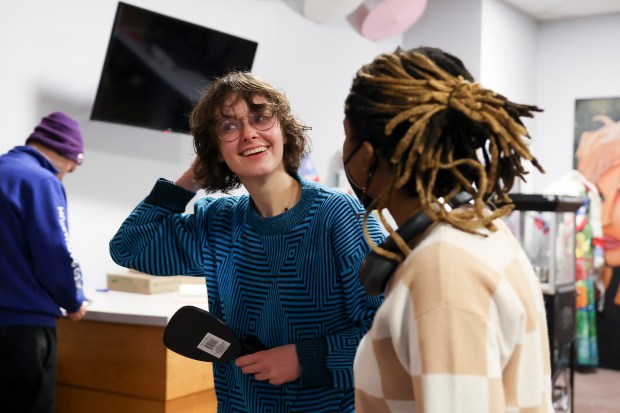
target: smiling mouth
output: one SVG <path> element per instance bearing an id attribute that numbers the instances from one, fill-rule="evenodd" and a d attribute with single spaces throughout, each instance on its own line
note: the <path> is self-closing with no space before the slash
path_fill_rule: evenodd
<path id="1" fill-rule="evenodd" d="M 620 247 L 620 241 L 613 237 L 608 235 L 607 235 L 603 237 L 604 250 L 607 251 L 613 250 L 615 249 L 619 247 Z"/>
<path id="2" fill-rule="evenodd" d="M 268 150 L 268 147 L 266 146 L 262 146 L 254 148 L 241 152 L 241 156 L 245 157 L 253 155 L 264 152 Z"/>

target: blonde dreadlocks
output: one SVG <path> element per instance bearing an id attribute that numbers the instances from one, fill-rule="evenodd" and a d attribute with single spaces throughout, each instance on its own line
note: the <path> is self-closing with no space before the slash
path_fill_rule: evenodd
<path id="1" fill-rule="evenodd" d="M 475 234 L 482 226 L 495 231 L 492 221 L 511 212 L 513 206 L 508 194 L 516 178 L 524 179 L 526 172 L 522 160 L 530 161 L 539 171 L 544 172 L 537 160 L 531 154 L 523 138 L 530 136 L 519 117 L 533 117 L 533 111 L 542 111 L 535 106 L 517 104 L 474 82 L 472 77 L 459 59 L 436 48 L 419 48 L 408 52 L 398 48 L 394 53 L 381 55 L 358 71 L 345 104 L 345 113 L 356 140 L 368 140 L 382 156 L 387 157 L 392 167 L 391 182 L 368 209 L 364 224 L 371 209 L 377 209 L 381 220 L 405 255 L 409 252 L 408 246 L 389 225 L 381 212 L 388 204 L 394 191 L 405 188 L 418 197 L 423 211 L 435 222 L 445 222 L 460 230 Z M 444 207 L 462 190 L 472 195 L 474 202 L 472 209 L 451 209 Z M 401 261 L 400 257 L 373 245 L 373 249 L 384 256 Z M 505 204 L 489 213 L 484 208 L 490 205 Z"/>

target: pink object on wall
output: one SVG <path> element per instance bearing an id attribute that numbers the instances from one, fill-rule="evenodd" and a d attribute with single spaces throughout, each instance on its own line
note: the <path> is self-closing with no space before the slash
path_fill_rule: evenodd
<path id="1" fill-rule="evenodd" d="M 427 4 L 427 0 L 383 0 L 379 2 L 366 0 L 365 4 L 361 7 L 366 8 L 367 14 L 362 21 L 360 31 L 363 36 L 372 40 L 380 40 L 400 34 L 413 25 L 422 16 Z M 376 5 L 369 5 L 371 2 Z"/>

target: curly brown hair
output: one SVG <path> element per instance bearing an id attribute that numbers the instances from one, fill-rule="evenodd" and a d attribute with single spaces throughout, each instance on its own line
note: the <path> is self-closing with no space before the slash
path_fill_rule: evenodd
<path id="1" fill-rule="evenodd" d="M 482 226 L 494 231 L 492 221 L 511 212 L 513 207 L 508 194 L 517 178 L 522 179 L 528 173 L 522 164 L 525 159 L 543 173 L 543 168 L 532 155 L 524 139 L 529 135 L 520 118 L 533 116 L 533 112 L 542 111 L 536 106 L 517 104 L 475 82 L 460 59 L 437 48 L 422 47 L 408 51 L 398 48 L 392 53 L 380 55 L 357 71 L 345 103 L 345 114 L 351 128 L 351 138 L 358 143 L 367 141 L 371 143 L 379 155 L 386 158 L 392 169 L 391 181 L 370 207 L 377 209 L 385 225 L 381 210 L 387 206 L 393 193 L 401 188 L 419 198 L 423 211 L 435 222 L 445 222 L 463 231 L 474 233 Z M 474 198 L 474 208 L 465 212 L 442 207 L 461 191 L 467 191 Z M 484 212 L 485 206 L 502 204 L 489 214 Z"/>
<path id="2" fill-rule="evenodd" d="M 208 193 L 221 191 L 226 193 L 241 186 L 241 181 L 220 158 L 220 141 L 215 131 L 216 124 L 224 115 L 225 102 L 232 96 L 236 97 L 237 101 L 244 100 L 253 111 L 257 105 L 253 103 L 254 96 L 263 96 L 275 112 L 284 137 L 283 161 L 286 172 L 291 176 L 297 173 L 303 158 L 309 149 L 308 127 L 304 125 L 292 115 L 290 105 L 284 93 L 269 84 L 261 78 L 249 72 L 233 71 L 217 79 L 209 85 L 201 98 L 194 106 L 189 117 L 190 130 L 193 137 L 194 148 L 197 155 L 197 161 L 193 166 L 195 183 Z"/>

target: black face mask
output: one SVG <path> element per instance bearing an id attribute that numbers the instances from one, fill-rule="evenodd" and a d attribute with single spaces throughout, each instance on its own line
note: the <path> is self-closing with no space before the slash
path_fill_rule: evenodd
<path id="1" fill-rule="evenodd" d="M 346 177 L 352 189 L 357 197 L 365 208 L 368 209 L 370 205 L 374 202 L 374 198 L 368 195 L 366 191 L 373 177 L 374 171 L 376 168 L 376 162 L 374 162 L 369 170 L 367 175 L 367 179 L 365 185 L 361 187 L 353 181 L 347 169 L 347 165 L 350 161 L 354 155 L 362 146 L 363 142 L 362 142 L 352 151 L 348 157 L 344 162 L 344 169 Z"/>

